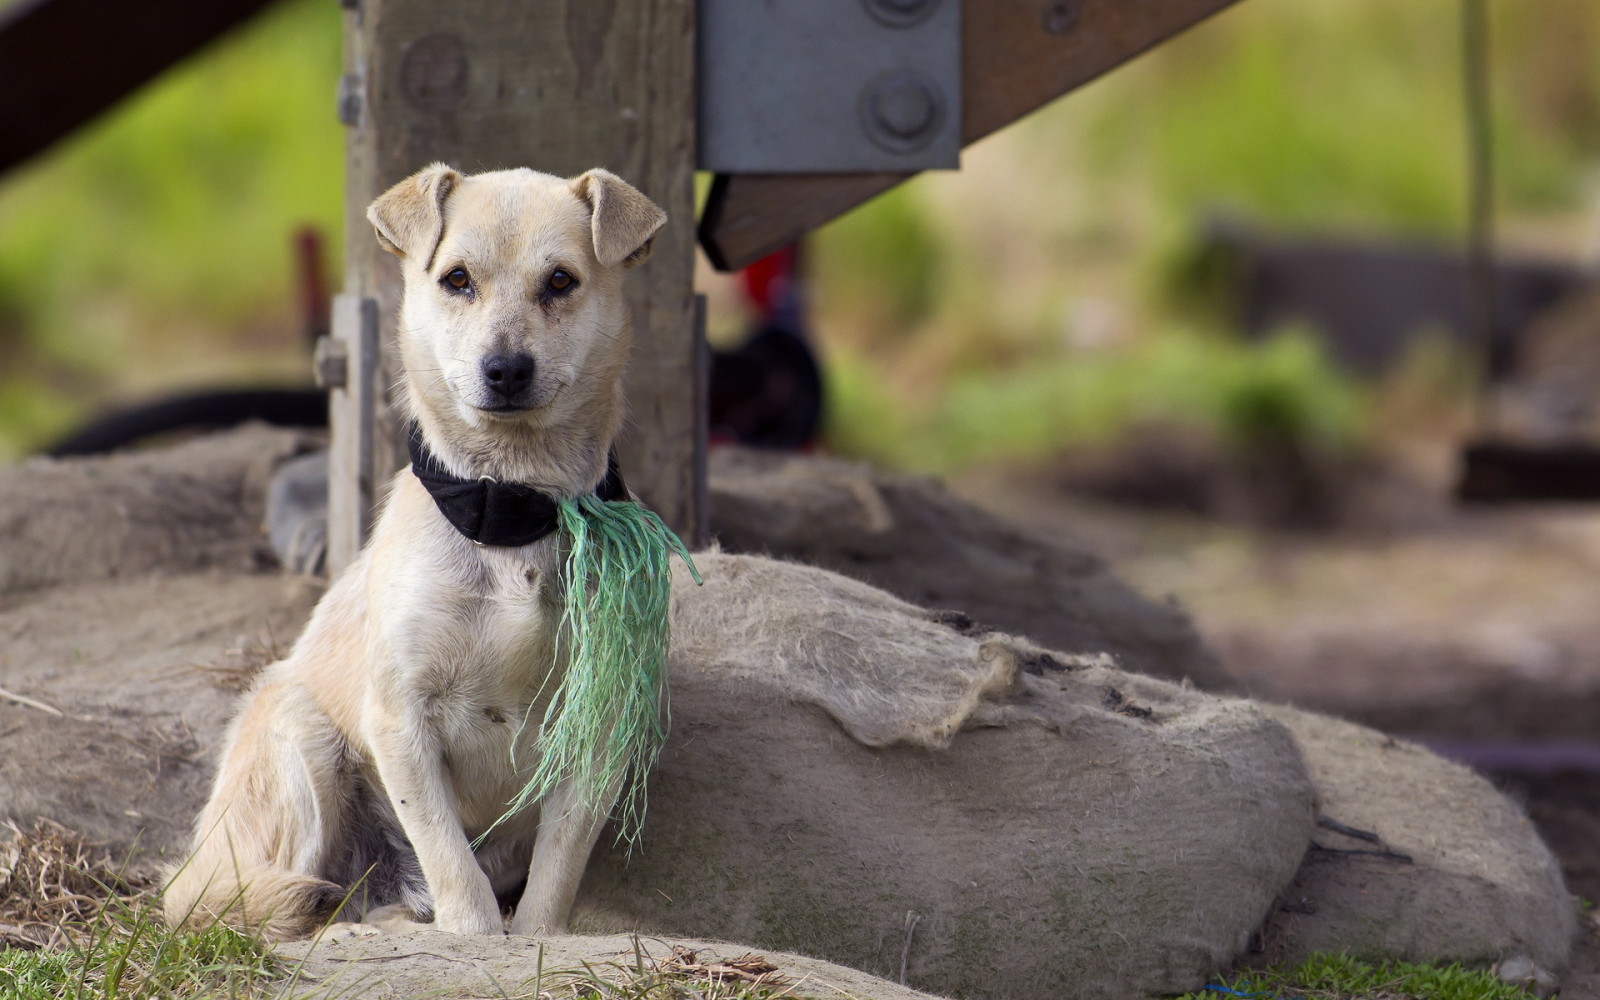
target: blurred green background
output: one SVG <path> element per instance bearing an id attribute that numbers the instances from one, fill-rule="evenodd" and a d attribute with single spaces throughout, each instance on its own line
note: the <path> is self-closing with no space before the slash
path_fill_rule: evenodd
<path id="1" fill-rule="evenodd" d="M 950 472 L 980 461 L 1039 459 L 1077 446 L 1105 445 L 1135 428 L 1167 422 L 1232 441 L 1270 430 L 1336 449 L 1367 445 L 1396 412 L 1460 422 L 1473 361 L 1436 345 L 1383 379 L 1359 379 L 1335 369 L 1309 329 L 1287 329 L 1263 343 L 1246 344 L 1186 281 L 1203 224 L 1219 212 L 1280 233 L 1345 233 L 1459 243 L 1465 229 L 1466 173 L 1458 0 L 1245 0 L 1240 5 L 965 152 L 962 172 L 924 175 L 823 229 L 811 242 L 815 330 L 829 374 L 828 447 L 899 467 Z M 340 259 L 342 134 L 332 112 L 340 59 L 340 8 L 326 0 L 287 0 L 45 156 L 0 179 L 0 460 L 27 454 L 101 407 L 188 386 L 307 382 L 308 356 L 295 306 L 291 234 L 304 224 L 325 232 L 332 265 Z M 1600 200 L 1600 5 L 1588 0 L 1492 0 L 1498 219 L 1507 245 L 1575 261 L 1591 250 Z M 741 323 L 727 288 L 705 272 L 720 337 Z"/>

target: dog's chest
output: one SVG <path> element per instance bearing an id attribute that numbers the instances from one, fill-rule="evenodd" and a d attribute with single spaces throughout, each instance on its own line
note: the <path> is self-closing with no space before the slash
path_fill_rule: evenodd
<path id="1" fill-rule="evenodd" d="M 430 587 L 418 589 L 395 635 L 414 691 L 423 701 L 425 718 L 447 745 L 488 741 L 503 745 L 506 738 L 495 733 L 498 727 L 513 726 L 548 700 L 559 681 L 562 669 L 561 646 L 557 638 L 562 611 L 555 546 L 537 545 L 525 549 L 476 551 L 477 564 L 451 578 L 434 577 Z"/>

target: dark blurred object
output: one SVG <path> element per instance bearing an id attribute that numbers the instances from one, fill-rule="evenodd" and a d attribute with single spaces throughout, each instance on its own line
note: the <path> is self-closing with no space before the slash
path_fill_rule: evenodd
<path id="1" fill-rule="evenodd" d="M 821 374 L 804 333 L 805 317 L 799 248 L 788 247 L 764 258 L 742 272 L 746 294 L 758 313 L 758 324 L 743 344 L 734 350 L 713 352 L 709 391 L 710 431 L 712 442 L 732 442 L 769 449 L 802 449 L 812 444 L 820 427 L 823 393 Z"/>
<path id="2" fill-rule="evenodd" d="M 1574 296 L 1539 317 L 1519 334 L 1517 355 L 1511 370 L 1493 381 L 1484 396 L 1481 411 L 1482 439 L 1465 448 L 1457 495 L 1464 500 L 1486 502 L 1521 500 L 1600 500 L 1600 286 L 1586 294 Z"/>
<path id="3" fill-rule="evenodd" d="M 1220 222 L 1210 225 L 1193 271 L 1197 280 L 1216 289 L 1240 326 L 1253 337 L 1263 337 L 1296 322 L 1312 325 L 1325 339 L 1333 357 L 1353 370 L 1379 372 L 1402 358 L 1415 335 L 1430 331 L 1444 332 L 1461 343 L 1477 348 L 1468 255 L 1456 250 L 1351 239 L 1289 239 L 1269 236 L 1238 225 Z M 1494 312 L 1487 354 L 1491 376 L 1506 373 L 1514 363 L 1519 333 L 1537 316 L 1593 283 L 1593 278 L 1574 265 L 1502 257 L 1495 262 Z"/>
<path id="4" fill-rule="evenodd" d="M 1457 498 L 1471 502 L 1501 502 L 1527 500 L 1569 501 L 1588 501 L 1600 499 L 1600 445 L 1573 444 L 1557 445 L 1533 445 L 1500 441 L 1478 441 L 1467 445 L 1463 453 L 1462 477 L 1457 487 Z"/>
<path id="5" fill-rule="evenodd" d="M 211 389 L 191 392 L 105 412 L 46 450 L 47 454 L 57 457 L 106 453 L 152 438 L 172 433 L 221 430 L 254 420 L 285 427 L 325 427 L 328 423 L 328 399 L 325 390 L 310 388 L 249 388 Z M 321 249 L 324 239 L 313 227 L 303 227 L 294 234 L 292 245 L 296 266 L 297 296 L 308 347 L 329 331 L 330 300 Z"/>
<path id="6" fill-rule="evenodd" d="M 107 2 L 103 0 L 19 0 L 0 9 L 0 67 L 4 68 L 7 95 L 0 103 L 0 172 L 10 169 L 74 131 L 166 69 L 267 6 L 269 0 L 165 0 L 160 4 Z"/>
<path id="7" fill-rule="evenodd" d="M 319 427 L 327 425 L 327 396 L 318 389 L 248 389 L 203 391 L 109 411 L 47 449 L 46 453 L 55 457 L 95 454 L 112 451 L 151 437 L 175 432 L 225 429 L 253 420 L 289 427 Z"/>

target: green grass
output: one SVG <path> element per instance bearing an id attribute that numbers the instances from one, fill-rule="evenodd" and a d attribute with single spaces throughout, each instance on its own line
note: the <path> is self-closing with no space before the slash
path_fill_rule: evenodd
<path id="1" fill-rule="evenodd" d="M 1533 1000 L 1533 994 L 1498 980 L 1490 971 L 1465 968 L 1459 964 L 1423 965 L 1400 962 L 1367 963 L 1344 955 L 1315 955 L 1299 966 L 1248 973 L 1219 984 L 1251 997 L 1314 1000 Z M 1219 1000 L 1229 995 L 1208 989 L 1183 995 L 1179 1000 Z"/>
<path id="2" fill-rule="evenodd" d="M 91 925 L 72 929 L 61 950 L 0 949 L 0 995 L 10 1000 L 178 1000 L 194 997 L 253 997 L 266 995 L 286 971 L 259 939 L 219 924 L 200 931 L 175 931 L 165 927 L 155 903 L 146 896 L 131 901 L 111 900 Z"/>
<path id="3" fill-rule="evenodd" d="M 1286 439 L 1322 451 L 1354 448 L 1365 431 L 1364 410 L 1369 390 L 1332 367 L 1311 335 L 1291 329 L 1257 346 L 1222 337 L 1177 330 L 1124 351 L 1044 358 L 1008 369 L 967 371 L 953 375 L 942 393 L 929 396 L 880 375 L 874 362 L 846 354 L 834 355 L 829 371 L 829 440 L 839 449 L 899 468 L 945 473 L 980 461 L 1024 459 L 1080 446 L 1110 443 L 1129 429 L 1165 423 L 1179 425 L 1237 449 Z"/>

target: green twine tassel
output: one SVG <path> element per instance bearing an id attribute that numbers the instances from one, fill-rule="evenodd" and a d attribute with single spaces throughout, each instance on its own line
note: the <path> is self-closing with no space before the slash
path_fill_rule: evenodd
<path id="1" fill-rule="evenodd" d="M 641 832 L 646 804 L 646 780 L 667 736 L 666 677 L 670 627 L 670 556 L 681 558 L 698 585 L 703 582 L 684 544 L 651 510 L 634 501 L 605 501 L 592 494 L 560 501 L 558 520 L 570 546 L 563 570 L 564 610 L 557 639 L 571 644 L 566 671 L 545 712 L 535 749 L 538 763 L 528 781 L 490 830 L 534 801 L 545 798 L 565 779 L 579 782 L 580 809 L 607 809 L 615 789 L 619 838 L 632 848 Z"/>

